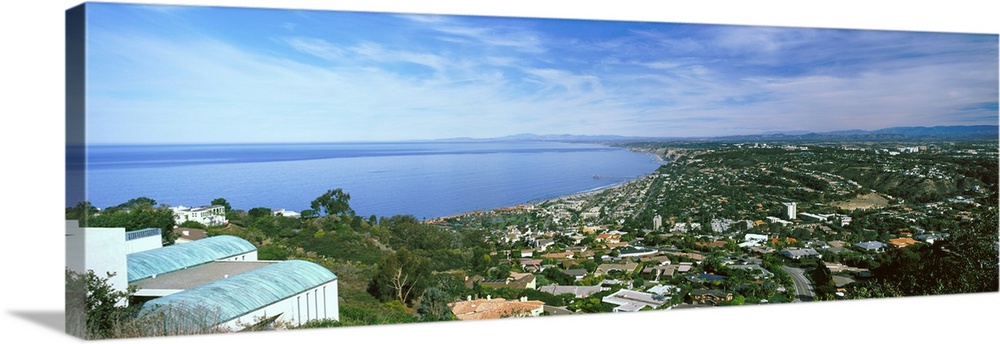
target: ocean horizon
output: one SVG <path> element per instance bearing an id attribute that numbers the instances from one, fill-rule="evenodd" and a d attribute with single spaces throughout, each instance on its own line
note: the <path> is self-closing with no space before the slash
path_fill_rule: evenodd
<path id="1" fill-rule="evenodd" d="M 139 197 L 147 197 L 169 206 L 201 206 L 223 197 L 236 209 L 248 210 L 257 207 L 298 211 L 308 209 L 311 201 L 328 190 L 339 188 L 351 195 L 350 205 L 359 216 L 413 215 L 419 219 L 430 219 L 529 203 L 612 187 L 654 172 L 662 163 L 652 155 L 599 144 L 525 141 L 415 141 L 411 142 L 370 142 L 246 144 L 120 145 L 90 145 L 84 149 L 67 147 L 67 181 L 84 180 L 83 195 L 67 194 L 67 207 L 85 199 L 101 209 Z"/>

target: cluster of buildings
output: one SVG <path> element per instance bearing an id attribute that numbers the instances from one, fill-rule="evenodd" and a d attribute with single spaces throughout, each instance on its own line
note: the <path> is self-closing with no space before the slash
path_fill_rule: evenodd
<path id="1" fill-rule="evenodd" d="M 76 220 L 68 220 L 66 224 L 67 269 L 81 274 L 89 270 L 100 276 L 112 275 L 107 282 L 116 291 L 124 291 L 131 287 L 137 288 L 130 302 L 142 302 L 139 316 L 148 319 L 149 331 L 156 333 L 170 327 L 194 330 L 214 328 L 229 331 L 237 331 L 264 322 L 296 326 L 319 320 L 339 320 L 338 276 L 316 263 L 298 260 L 278 261 L 262 261 L 257 259 L 257 248 L 246 240 L 232 236 L 215 236 L 162 247 L 160 228 L 126 232 L 124 228 L 81 228 Z"/>

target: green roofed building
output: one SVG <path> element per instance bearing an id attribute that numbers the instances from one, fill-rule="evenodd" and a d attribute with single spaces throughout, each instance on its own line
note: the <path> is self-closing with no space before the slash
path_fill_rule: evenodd
<path id="1" fill-rule="evenodd" d="M 244 261 L 249 260 L 253 261 L 257 260 L 257 248 L 247 241 L 235 236 L 222 235 L 202 239 L 182 244 L 177 244 L 156 249 L 132 253 L 126 256 L 129 283 L 167 273 L 215 261 L 223 260 Z"/>
<path id="2" fill-rule="evenodd" d="M 276 262 L 268 262 L 264 266 L 194 287 L 145 302 L 140 311 L 140 316 L 152 317 L 165 326 L 183 326 L 189 328 L 206 328 L 219 326 L 236 331 L 265 319 L 275 318 L 294 325 L 300 325 L 311 320 L 331 319 L 338 320 L 338 303 L 337 276 L 322 266 L 307 261 L 291 260 Z"/>
<path id="3" fill-rule="evenodd" d="M 185 333 L 216 327 L 236 332 L 264 321 L 298 325 L 314 320 L 339 320 L 338 279 L 334 273 L 317 264 L 301 260 L 279 261 L 257 261 L 257 247 L 240 237 L 222 235 L 163 247 L 145 244 L 144 236 L 118 228 L 82 228 L 74 221 L 67 221 L 67 257 L 67 268 L 76 271 L 93 270 L 102 274 L 106 271 L 115 274 L 113 289 L 124 290 L 126 285 L 137 289 L 131 302 L 142 302 L 140 316 L 148 317 L 150 337 L 161 333 L 177 333 L 182 326 Z M 159 232 L 149 235 L 159 243 Z"/>

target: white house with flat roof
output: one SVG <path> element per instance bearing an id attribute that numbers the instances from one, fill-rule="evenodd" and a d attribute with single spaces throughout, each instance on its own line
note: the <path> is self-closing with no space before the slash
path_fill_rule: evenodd
<path id="1" fill-rule="evenodd" d="M 619 305 L 612 310 L 615 312 L 635 312 L 647 307 L 654 309 L 666 303 L 669 299 L 661 295 L 642 292 L 625 289 L 622 289 L 612 294 L 604 297 L 603 296 L 602 301 L 603 302 Z"/>
<path id="2" fill-rule="evenodd" d="M 200 223 L 206 226 L 219 226 L 224 225 L 229 222 L 226 218 L 225 209 L 224 205 L 209 205 L 211 206 L 192 207 L 178 206 L 169 208 L 174 212 L 175 224 L 179 225 L 187 221 L 192 221 Z"/>

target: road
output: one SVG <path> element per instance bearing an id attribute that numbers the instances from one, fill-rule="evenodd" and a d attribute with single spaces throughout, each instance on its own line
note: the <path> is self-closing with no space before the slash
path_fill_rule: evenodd
<path id="1" fill-rule="evenodd" d="M 804 270 L 799 268 L 795 268 L 787 266 L 782 266 L 782 269 L 790 274 L 793 281 L 796 294 L 796 302 L 800 302 L 813 301 L 816 295 L 813 290 L 813 288 L 810 282 L 804 275 Z"/>

